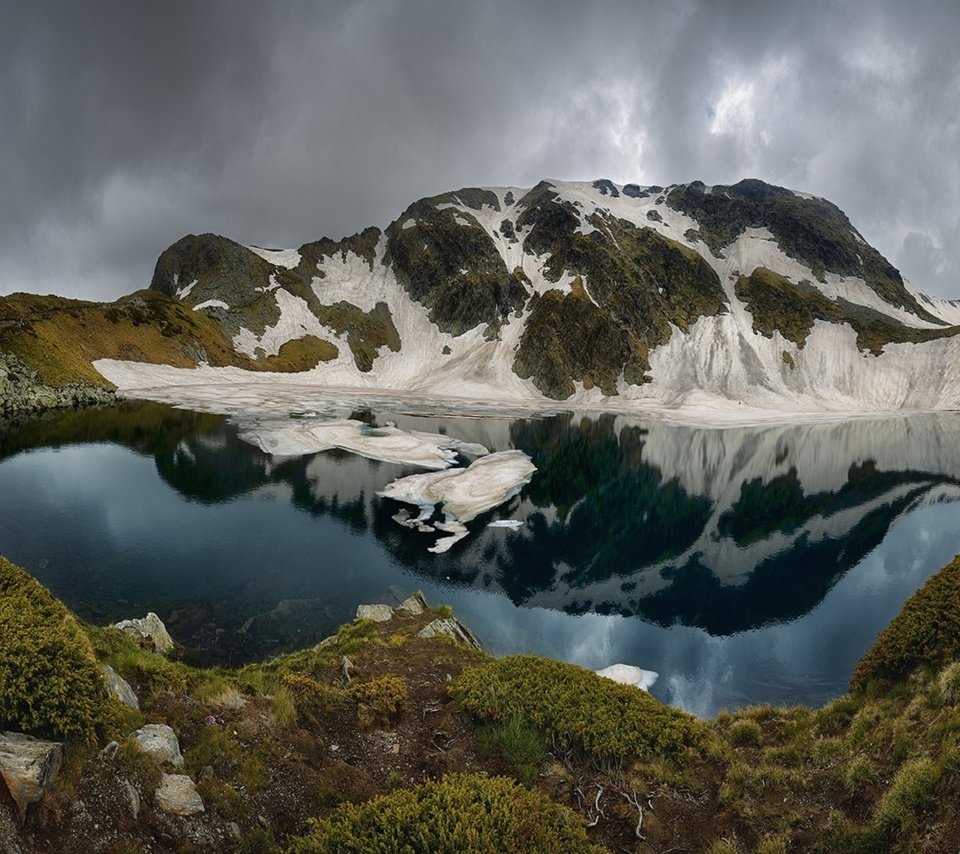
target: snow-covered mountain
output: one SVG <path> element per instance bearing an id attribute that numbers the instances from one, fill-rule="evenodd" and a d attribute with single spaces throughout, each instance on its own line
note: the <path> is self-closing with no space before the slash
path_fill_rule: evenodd
<path id="1" fill-rule="evenodd" d="M 212 234 L 184 237 L 160 255 L 151 286 L 217 321 L 240 353 L 258 359 L 289 356 L 316 367 L 296 377 L 300 383 L 515 401 L 552 401 L 626 409 L 705 407 L 729 411 L 743 405 L 781 411 L 931 409 L 960 408 L 960 303 L 928 297 L 912 285 L 858 233 L 840 209 L 825 200 L 752 180 L 711 188 L 699 182 L 665 187 L 544 181 L 532 188 L 464 189 L 415 202 L 383 231 L 374 227 L 340 241 L 325 239 L 289 251 L 247 247 Z M 139 379 L 129 366 L 100 362 L 97 368 L 122 387 L 197 382 L 184 371 L 154 372 Z M 202 381 L 216 381 L 216 370 L 205 368 Z M 237 379 L 238 370 L 225 368 L 221 379 Z"/>

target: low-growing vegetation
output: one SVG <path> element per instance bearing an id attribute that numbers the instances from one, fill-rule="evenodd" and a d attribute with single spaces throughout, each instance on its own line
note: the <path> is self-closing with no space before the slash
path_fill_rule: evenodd
<path id="1" fill-rule="evenodd" d="M 0 556 L 0 730 L 10 730 L 43 737 L 91 742 L 106 732 L 116 710 L 110 700 L 91 644 L 74 616 L 28 573 Z"/>
<path id="2" fill-rule="evenodd" d="M 590 844 L 580 818 L 568 809 L 505 778 L 455 774 L 433 782 L 380 797 L 361 805 L 342 805 L 329 818 L 317 822 L 307 835 L 295 841 L 289 849 L 290 854 L 366 854 L 370 852 L 470 852 L 474 854 L 585 854 L 602 850 Z"/>
<path id="3" fill-rule="evenodd" d="M 697 750 L 702 744 L 704 726 L 693 717 L 670 707 L 631 686 L 621 685 L 575 665 L 531 656 L 510 656 L 469 668 L 453 686 L 453 694 L 469 712 L 484 720 L 509 720 L 515 717 L 541 730 L 567 747 L 581 750 L 598 758 L 623 757 L 645 760 L 660 757 L 676 760 Z"/>

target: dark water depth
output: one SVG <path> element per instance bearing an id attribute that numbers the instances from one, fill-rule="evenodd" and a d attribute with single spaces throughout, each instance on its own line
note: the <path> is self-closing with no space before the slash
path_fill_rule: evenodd
<path id="1" fill-rule="evenodd" d="M 700 714 L 760 702 L 820 704 L 844 692 L 854 663 L 917 587 L 960 549 L 960 418 L 953 414 L 765 428 L 695 429 L 617 417 L 427 418 L 388 412 L 363 413 L 366 420 L 447 434 L 496 449 L 522 448 L 539 467 L 530 484 L 510 502 L 468 524 L 472 535 L 443 556 L 426 551 L 435 538 L 400 526 L 392 518 L 400 505 L 375 496 L 376 489 L 413 470 L 337 452 L 277 460 L 238 438 L 238 428 L 225 418 L 130 402 L 112 409 L 67 413 L 0 430 L 0 553 L 24 566 L 85 619 L 103 623 L 156 610 L 194 661 L 234 663 L 314 643 L 351 618 L 358 603 L 398 600 L 419 587 L 433 603 L 449 602 L 494 653 L 535 652 L 597 668 L 620 661 L 660 672 L 653 694 Z M 518 531 L 486 526 L 495 519 L 523 520 Z"/>

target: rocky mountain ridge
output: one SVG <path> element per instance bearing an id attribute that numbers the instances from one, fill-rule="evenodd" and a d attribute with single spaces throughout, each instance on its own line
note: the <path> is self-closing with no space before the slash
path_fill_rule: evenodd
<path id="1" fill-rule="evenodd" d="M 656 402 L 668 406 L 690 404 L 700 395 L 768 407 L 789 403 L 805 408 L 949 408 L 960 403 L 957 338 L 960 304 L 928 297 L 912 287 L 880 253 L 870 247 L 839 208 L 825 200 L 749 179 L 730 186 L 708 187 L 699 182 L 668 187 L 544 181 L 532 188 L 466 189 L 416 201 L 383 231 L 374 227 L 340 241 L 324 239 L 290 251 L 246 247 L 215 235 L 185 236 L 159 257 L 151 286 L 216 321 L 237 350 L 254 360 L 267 359 L 295 340 L 317 361 L 309 381 L 325 384 L 590 403 Z M 840 370 L 822 370 L 824 363 L 840 361 Z"/>

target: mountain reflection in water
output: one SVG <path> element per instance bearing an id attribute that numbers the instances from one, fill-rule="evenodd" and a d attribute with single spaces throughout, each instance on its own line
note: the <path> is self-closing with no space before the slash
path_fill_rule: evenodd
<path id="1" fill-rule="evenodd" d="M 236 662 L 315 642 L 352 617 L 356 605 L 422 588 L 432 602 L 450 602 L 494 652 L 533 651 L 599 668 L 619 660 L 661 672 L 653 693 L 700 713 L 760 701 L 820 703 L 843 691 L 853 664 L 913 590 L 960 549 L 955 500 L 960 494 L 960 417 L 950 414 L 770 427 L 698 429 L 611 415 L 510 418 L 425 417 L 385 411 L 341 413 L 376 423 L 447 434 L 497 450 L 522 449 L 539 469 L 518 497 L 468 524 L 472 535 L 444 555 L 427 552 L 436 537 L 403 528 L 392 519 L 400 505 L 376 497 L 376 491 L 412 469 L 332 451 L 296 458 L 274 459 L 238 437 L 243 428 L 222 418 L 152 404 L 126 403 L 110 409 L 64 413 L 0 429 L 0 552 L 25 566 L 85 618 L 102 622 L 156 610 L 196 662 Z M 486 527 L 497 518 L 523 521 L 518 531 Z"/>

